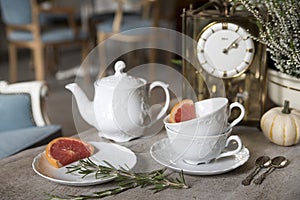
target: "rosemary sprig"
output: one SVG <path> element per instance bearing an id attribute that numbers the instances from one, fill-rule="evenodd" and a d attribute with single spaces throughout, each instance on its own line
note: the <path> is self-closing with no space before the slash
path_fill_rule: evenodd
<path id="1" fill-rule="evenodd" d="M 85 160 L 80 160 L 77 165 L 73 165 L 68 167 L 68 173 L 72 173 L 76 172 L 82 175 L 83 178 L 90 174 L 95 174 L 96 179 L 97 178 L 116 177 L 115 180 L 118 184 L 118 186 L 114 188 L 93 193 L 89 195 L 79 195 L 77 196 L 69 195 L 68 198 L 63 198 L 55 196 L 52 196 L 52 200 L 71 199 L 81 200 L 92 199 L 99 199 L 107 196 L 116 195 L 123 192 L 133 188 L 139 187 L 144 188 L 148 186 L 152 186 L 149 188 L 155 192 L 159 192 L 168 188 L 175 189 L 187 189 L 190 187 L 186 184 L 184 176 L 182 170 L 179 174 L 179 177 L 173 179 L 169 177 L 170 174 L 165 174 L 166 168 L 161 169 L 146 173 L 136 173 L 122 167 L 119 169 L 117 169 L 109 163 L 105 161 L 102 161 L 108 166 L 98 165 L 88 158 Z"/>

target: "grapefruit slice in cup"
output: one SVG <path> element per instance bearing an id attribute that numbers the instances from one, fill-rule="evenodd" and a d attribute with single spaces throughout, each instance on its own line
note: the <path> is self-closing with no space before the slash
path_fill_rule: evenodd
<path id="1" fill-rule="evenodd" d="M 190 99 L 184 99 L 176 104 L 172 109 L 170 114 L 169 121 L 171 123 L 176 123 L 185 121 L 190 120 L 196 118 L 195 107 L 194 102 Z"/>

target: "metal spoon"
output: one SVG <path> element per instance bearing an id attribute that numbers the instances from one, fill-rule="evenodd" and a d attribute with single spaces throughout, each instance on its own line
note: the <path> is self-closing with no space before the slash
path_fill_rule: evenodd
<path id="1" fill-rule="evenodd" d="M 264 168 L 269 167 L 271 165 L 271 161 L 270 157 L 266 156 L 262 156 L 258 158 L 257 157 L 255 164 L 256 166 L 255 170 L 250 173 L 242 182 L 243 185 L 249 185 L 254 177 L 254 176 L 258 174 L 261 169 Z"/>
<path id="2" fill-rule="evenodd" d="M 288 165 L 289 162 L 288 159 L 282 156 L 278 156 L 274 158 L 271 161 L 271 166 L 266 172 L 261 175 L 256 179 L 254 181 L 255 184 L 261 184 L 268 174 L 272 173 L 276 168 L 282 168 Z"/>

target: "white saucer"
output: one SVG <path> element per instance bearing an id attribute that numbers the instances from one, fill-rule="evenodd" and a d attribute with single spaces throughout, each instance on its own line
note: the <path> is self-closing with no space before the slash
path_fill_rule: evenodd
<path id="1" fill-rule="evenodd" d="M 212 175 L 221 174 L 232 170 L 242 165 L 249 159 L 250 155 L 249 150 L 245 147 L 242 148 L 240 152 L 233 156 L 218 159 L 211 162 L 207 164 L 193 165 L 186 164 L 179 156 L 174 153 L 170 146 L 168 138 L 165 138 L 153 144 L 150 150 L 151 156 L 159 163 L 167 167 L 176 171 L 181 171 L 182 169 L 185 174 L 196 175 Z"/>
<path id="2" fill-rule="evenodd" d="M 114 179 L 114 177 L 96 179 L 94 174 L 89 175 L 83 178 L 79 173 L 66 174 L 67 170 L 66 166 L 61 168 L 56 168 L 51 165 L 46 159 L 44 153 L 46 152 L 42 152 L 34 158 L 32 165 L 33 170 L 42 177 L 54 182 L 67 185 L 79 186 L 94 185 L 104 183 L 110 181 Z M 125 147 L 115 144 L 111 143 L 99 142 L 88 142 L 93 145 L 95 149 L 95 154 L 89 158 L 95 163 L 105 165 L 102 161 L 104 160 L 108 162 L 118 169 L 121 167 L 132 169 L 135 165 L 137 161 L 136 155 L 132 151 Z M 76 162 L 69 165 L 69 166 L 77 163 Z"/>

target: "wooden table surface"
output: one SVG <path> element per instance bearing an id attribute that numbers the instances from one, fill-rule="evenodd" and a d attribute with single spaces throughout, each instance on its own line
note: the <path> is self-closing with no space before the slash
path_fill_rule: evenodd
<path id="1" fill-rule="evenodd" d="M 154 194 L 152 191 L 146 188 L 136 188 L 117 195 L 104 199 L 173 199 L 241 199 L 245 200 L 270 199 L 282 199 L 287 200 L 300 199 L 300 145 L 288 147 L 283 147 L 270 143 L 257 128 L 253 127 L 238 126 L 233 129 L 233 134 L 240 136 L 244 144 L 250 150 L 250 158 L 244 165 L 224 174 L 205 176 L 197 176 L 185 175 L 186 181 L 192 188 L 179 190 L 169 189 Z M 52 182 L 36 174 L 33 170 L 31 165 L 34 158 L 46 148 L 43 146 L 27 150 L 13 156 L 0 160 L 0 199 L 35 199 L 48 199 L 47 193 L 66 197 L 67 195 L 90 194 L 94 192 L 114 187 L 117 183 L 113 182 L 92 186 L 68 186 Z M 256 158 L 262 155 L 267 155 L 272 158 L 278 155 L 286 156 L 291 163 L 285 168 L 276 170 L 266 178 L 264 182 L 260 185 L 252 184 L 248 186 L 243 186 L 241 182 L 254 168 Z M 148 170 L 162 168 L 163 166 L 155 162 L 150 155 L 149 151 L 152 144 L 157 141 L 168 136 L 163 129 L 159 134 L 149 138 L 139 139 L 126 143 L 121 144 L 131 149 L 137 155 L 137 164 L 134 169 L 137 170 Z M 94 138 L 91 130 L 85 133 L 87 137 Z M 173 172 L 169 168 L 168 172 Z"/>

